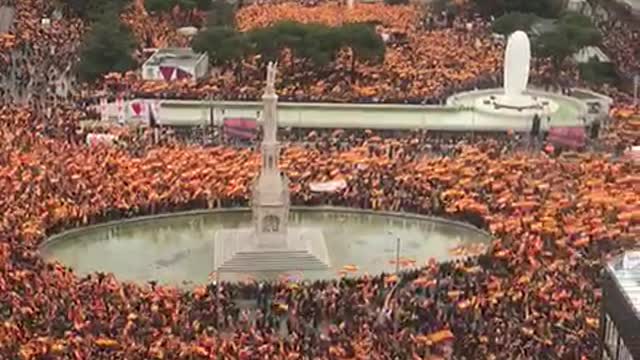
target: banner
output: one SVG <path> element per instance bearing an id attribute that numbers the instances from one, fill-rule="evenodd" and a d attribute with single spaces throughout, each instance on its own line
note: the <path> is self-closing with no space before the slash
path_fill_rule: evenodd
<path id="1" fill-rule="evenodd" d="M 117 136 L 111 134 L 89 133 L 86 137 L 86 141 L 87 145 L 92 146 L 96 146 L 100 144 L 111 145 L 112 145 L 116 142 L 117 138 Z"/>
<path id="2" fill-rule="evenodd" d="M 106 98 L 101 98 L 100 101 L 100 107 L 99 112 L 100 110 L 101 121 L 107 121 L 108 119 L 108 102 Z"/>
<path id="3" fill-rule="evenodd" d="M 625 152 L 623 157 L 636 163 L 640 163 L 640 146 L 634 146 Z"/>
<path id="4" fill-rule="evenodd" d="M 331 181 L 310 183 L 309 186 L 311 191 L 316 192 L 335 192 L 344 189 L 347 185 L 345 179 L 335 180 Z"/>
<path id="5" fill-rule="evenodd" d="M 145 118 L 148 116 L 147 111 L 147 107 L 144 102 L 140 100 L 136 100 L 129 103 L 130 108 L 132 116 L 135 117 L 140 117 Z"/>
<path id="6" fill-rule="evenodd" d="M 623 269 L 626 270 L 640 270 L 640 251 L 628 251 L 624 254 L 623 259 Z"/>
<path id="7" fill-rule="evenodd" d="M 577 149 L 582 147 L 586 145 L 586 132 L 584 128 L 580 127 L 552 127 L 549 131 L 547 141 L 556 146 L 560 146 L 567 147 L 571 149 Z"/>
<path id="8" fill-rule="evenodd" d="M 116 100 L 117 115 L 118 119 L 118 123 L 122 125 L 125 123 L 126 118 L 125 113 L 124 100 L 122 97 L 118 97 Z"/>
<path id="9" fill-rule="evenodd" d="M 251 140 L 256 138 L 258 130 L 256 118 L 225 118 L 223 121 L 223 133 L 227 136 L 243 139 L 247 139 Z"/>

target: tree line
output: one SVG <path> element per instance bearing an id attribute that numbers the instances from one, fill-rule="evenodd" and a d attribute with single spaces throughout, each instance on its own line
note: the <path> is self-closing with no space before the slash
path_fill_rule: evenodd
<path id="1" fill-rule="evenodd" d="M 195 51 L 208 53 L 211 63 L 218 66 L 238 63 L 243 58 L 250 55 L 260 55 L 260 61 L 264 63 L 278 59 L 285 49 L 290 50 L 294 57 L 301 60 L 303 66 L 323 67 L 335 60 L 342 49 L 350 49 L 352 53 L 351 71 L 355 74 L 357 62 L 380 62 L 384 59 L 385 45 L 382 39 L 372 24 L 360 23 L 346 24 L 339 27 L 331 27 L 319 24 L 305 24 L 288 21 L 284 21 L 265 28 L 257 29 L 246 32 L 238 32 L 234 28 L 226 26 L 213 26 L 199 33 L 194 39 L 192 46 Z"/>
<path id="2" fill-rule="evenodd" d="M 346 24 L 339 27 L 331 27 L 319 24 L 304 24 L 288 21 L 281 22 L 268 27 L 244 32 L 237 31 L 235 25 L 235 6 L 224 0 L 146 0 L 145 4 L 155 11 L 168 11 L 174 6 L 208 9 L 208 16 L 205 27 L 193 38 L 192 46 L 196 52 L 207 52 L 212 66 L 233 66 L 241 76 L 241 59 L 257 54 L 262 63 L 278 59 L 284 50 L 288 49 L 298 60 L 296 66 L 319 69 L 333 62 L 343 49 L 352 51 L 351 76 L 357 75 L 357 63 L 372 63 L 384 61 L 385 44 L 371 23 Z M 485 11 L 493 11 L 498 16 L 493 23 L 493 31 L 506 36 L 517 30 L 523 30 L 532 34 L 533 55 L 550 59 L 558 71 L 566 59 L 586 46 L 598 46 L 601 41 L 601 34 L 589 18 L 579 14 L 557 10 L 557 0 L 540 0 L 550 6 L 542 8 L 530 1 L 512 0 L 474 0 L 477 6 L 486 5 Z M 92 29 L 86 37 L 81 48 L 81 60 L 76 67 L 79 77 L 86 81 L 94 81 L 109 72 L 122 72 L 131 69 L 138 64 L 131 58 L 136 45 L 130 30 L 120 22 L 117 13 L 132 0 L 60 0 L 75 14 L 84 16 L 93 22 Z M 531 31 L 534 24 L 546 16 L 551 16 L 554 22 L 551 29 L 537 33 Z M 450 0 L 436 0 L 436 5 L 445 6 Z"/>
<path id="3" fill-rule="evenodd" d="M 193 39 L 192 46 L 196 52 L 206 52 L 213 66 L 235 66 L 239 70 L 242 59 L 252 55 L 260 55 L 260 62 L 264 64 L 269 61 L 277 60 L 285 49 L 290 50 L 303 66 L 319 68 L 327 65 L 336 59 L 341 50 L 350 49 L 352 53 L 351 74 L 355 76 L 357 62 L 380 62 L 384 59 L 385 45 L 380 35 L 376 32 L 373 24 L 363 23 L 346 24 L 339 27 L 331 27 L 319 24 L 305 24 L 288 21 L 281 22 L 268 27 L 242 32 L 237 31 L 234 24 L 235 10 L 234 6 L 223 0 L 212 2 L 206 25 Z M 109 13 L 97 18 L 81 47 L 80 61 L 75 68 L 81 80 L 93 81 L 110 72 L 122 72 L 132 69 L 136 64 L 132 57 L 135 47 L 135 43 L 131 31 L 119 21 L 119 17 Z"/>

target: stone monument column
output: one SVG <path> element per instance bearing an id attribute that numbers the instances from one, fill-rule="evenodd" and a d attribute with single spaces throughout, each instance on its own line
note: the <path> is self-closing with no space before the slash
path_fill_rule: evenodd
<path id="1" fill-rule="evenodd" d="M 263 138 L 261 145 L 262 158 L 260 175 L 254 189 L 253 208 L 256 234 L 259 248 L 285 249 L 287 245 L 287 233 L 289 209 L 289 201 L 288 184 L 285 177 L 278 168 L 279 151 L 280 147 L 277 138 L 277 97 L 275 90 L 276 63 L 269 63 L 267 67 L 267 81 L 264 93 L 262 97 L 263 103 L 263 116 L 262 120 Z"/>
<path id="2" fill-rule="evenodd" d="M 234 229 L 222 229 L 216 232 L 213 249 L 213 270 L 219 272 L 256 272 L 298 270 L 328 270 L 330 261 L 323 233 L 319 228 L 297 227 L 289 228 L 288 220 L 290 203 L 287 177 L 278 169 L 279 147 L 277 136 L 277 97 L 275 89 L 276 64 L 270 62 L 267 68 L 267 82 L 263 98 L 262 127 L 264 135 L 261 145 L 261 165 L 260 174 L 254 184 L 252 200 L 253 226 Z"/>

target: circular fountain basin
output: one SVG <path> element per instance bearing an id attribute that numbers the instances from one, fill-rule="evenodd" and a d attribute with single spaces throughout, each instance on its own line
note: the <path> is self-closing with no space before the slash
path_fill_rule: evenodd
<path id="1" fill-rule="evenodd" d="M 191 286 L 216 279 L 228 281 L 289 279 L 294 280 L 315 280 L 395 271 L 395 262 L 398 240 L 400 245 L 400 268 L 423 266 L 431 257 L 440 263 L 464 255 L 460 252 L 451 252 L 457 248 L 472 248 L 477 253 L 490 244 L 490 235 L 469 225 L 441 219 L 408 214 L 371 212 L 340 208 L 313 207 L 292 209 L 289 226 L 317 227 L 323 232 L 327 246 L 331 265 L 328 270 L 246 273 L 213 273 L 213 241 L 217 230 L 251 226 L 251 212 L 247 209 L 230 209 L 199 211 L 138 218 L 75 229 L 53 236 L 42 245 L 41 252 L 46 259 L 59 261 L 83 275 L 95 271 L 114 273 L 120 280 L 140 282 L 156 281 L 177 286 Z"/>
<path id="2" fill-rule="evenodd" d="M 494 123 L 511 124 L 513 129 L 520 130 L 527 130 L 531 128 L 531 122 L 534 116 L 538 115 L 544 119 L 549 119 L 541 124 L 543 130 L 547 130 L 551 127 L 567 127 L 584 126 L 583 120 L 587 113 L 587 106 L 585 102 L 578 98 L 550 92 L 530 89 L 517 99 L 505 97 L 503 88 L 493 88 L 495 89 L 476 90 L 459 93 L 448 98 L 447 103 L 451 106 L 460 106 L 474 109 L 474 115 L 480 119 L 490 117 Z"/>
<path id="3" fill-rule="evenodd" d="M 558 103 L 552 99 L 547 97 L 531 96 L 522 96 L 515 98 L 507 97 L 503 95 L 491 95 L 486 97 L 482 97 L 475 100 L 474 104 L 475 108 L 482 112 L 491 114 L 518 117 L 522 116 L 531 118 L 536 114 L 540 116 L 547 115 L 552 115 L 558 111 L 559 107 Z"/>

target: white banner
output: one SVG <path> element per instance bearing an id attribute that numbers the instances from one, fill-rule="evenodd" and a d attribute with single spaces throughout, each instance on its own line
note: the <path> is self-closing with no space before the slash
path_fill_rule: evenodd
<path id="1" fill-rule="evenodd" d="M 99 144 L 103 144 L 110 145 L 114 144 L 117 139 L 117 136 L 110 134 L 89 133 L 86 137 L 86 141 L 87 145 L 91 146 L 95 146 Z"/>
<path id="2" fill-rule="evenodd" d="M 629 251 L 624 254 L 623 261 L 623 269 L 626 270 L 636 270 L 640 269 L 640 251 Z"/>
<path id="3" fill-rule="evenodd" d="M 118 123 L 122 125 L 125 123 L 126 119 L 125 108 L 125 104 L 123 98 L 118 97 L 116 100 L 117 115 L 118 119 Z"/>
<path id="4" fill-rule="evenodd" d="M 309 185 L 311 191 L 316 192 L 333 192 L 338 191 L 344 189 L 347 185 L 345 180 L 341 179 L 332 181 L 311 183 Z"/>
<path id="5" fill-rule="evenodd" d="M 108 103 L 106 98 L 101 98 L 100 101 L 100 107 L 99 112 L 100 110 L 101 121 L 107 121 L 108 119 Z"/>

